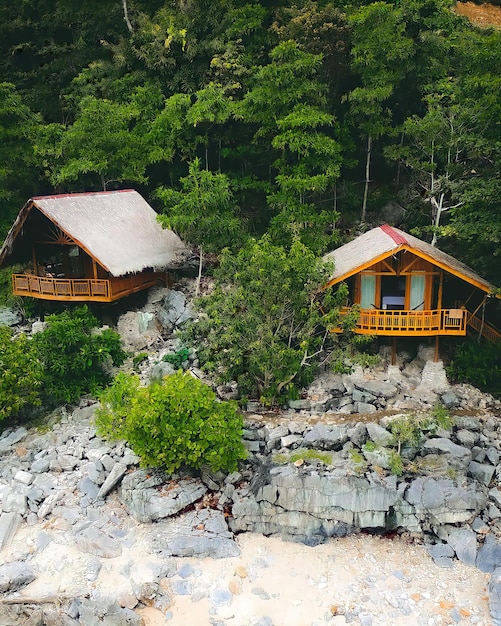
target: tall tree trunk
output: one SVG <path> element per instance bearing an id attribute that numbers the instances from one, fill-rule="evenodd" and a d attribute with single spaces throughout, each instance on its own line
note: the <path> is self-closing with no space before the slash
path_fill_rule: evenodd
<path id="1" fill-rule="evenodd" d="M 432 246 L 436 246 L 437 240 L 437 230 L 439 226 L 440 222 L 441 215 L 444 210 L 443 206 L 444 198 L 444 194 L 442 193 L 438 202 L 435 197 L 432 197 L 431 200 L 432 205 L 435 209 L 434 229 L 433 236 L 431 244 Z"/>
<path id="2" fill-rule="evenodd" d="M 202 273 L 203 261 L 203 250 L 201 245 L 199 248 L 199 268 L 196 285 L 195 293 L 195 297 L 198 297 L 200 289 L 201 277 Z"/>
<path id="3" fill-rule="evenodd" d="M 128 30 L 132 35 L 134 31 L 131 23 L 128 16 L 128 11 L 127 0 L 122 0 L 123 9 L 124 15 L 124 19 L 126 23 Z"/>
<path id="4" fill-rule="evenodd" d="M 402 164 L 402 160 L 400 158 L 398 161 L 397 168 L 396 181 L 396 185 L 397 189 L 398 189 L 400 182 L 400 177 Z M 402 147 L 404 143 L 404 140 L 405 136 L 403 131 L 400 136 L 400 147 Z"/>
<path id="5" fill-rule="evenodd" d="M 367 153 L 365 175 L 365 181 L 363 203 L 362 207 L 361 224 L 365 223 L 366 219 L 367 205 L 369 184 L 370 180 L 370 169 L 371 157 L 372 143 L 372 139 L 371 135 L 368 135 L 367 146 Z"/>

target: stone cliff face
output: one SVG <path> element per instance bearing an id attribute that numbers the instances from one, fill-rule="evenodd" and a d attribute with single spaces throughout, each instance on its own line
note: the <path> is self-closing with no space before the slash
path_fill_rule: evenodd
<path id="1" fill-rule="evenodd" d="M 275 468 L 271 473 L 269 484 L 260 488 L 255 495 L 233 496 L 233 514 L 229 526 L 235 531 L 253 531 L 269 535 L 278 534 L 283 537 L 302 541 L 309 544 L 319 543 L 332 536 L 340 536 L 363 529 L 383 532 L 398 529 L 415 533 L 433 532 L 443 525 L 470 522 L 483 511 L 488 500 L 487 489 L 479 486 L 473 481 L 460 482 L 446 478 L 418 477 L 408 484 L 403 481 L 399 483 L 392 477 L 382 478 L 374 474 L 365 477 L 353 476 L 341 471 L 307 471 L 288 466 L 283 468 Z"/>

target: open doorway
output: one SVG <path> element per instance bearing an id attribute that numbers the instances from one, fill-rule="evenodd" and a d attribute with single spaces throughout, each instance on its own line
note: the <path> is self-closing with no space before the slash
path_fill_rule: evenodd
<path id="1" fill-rule="evenodd" d="M 394 276 L 381 276 L 381 308 L 385 310 L 403 310 L 405 306 L 405 295 L 406 283 L 404 277 Z"/>

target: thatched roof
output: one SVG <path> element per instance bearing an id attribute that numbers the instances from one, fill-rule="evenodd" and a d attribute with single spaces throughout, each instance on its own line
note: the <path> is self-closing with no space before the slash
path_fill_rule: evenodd
<path id="1" fill-rule="evenodd" d="M 13 251 L 16 239 L 31 211 L 36 208 L 115 277 L 131 273 L 137 273 L 147 268 L 159 270 L 174 266 L 187 251 L 186 247 L 174 232 L 162 228 L 152 207 L 134 189 L 108 192 L 82 193 L 36 197 L 28 201 L 19 214 L 0 251 L 0 265 Z"/>
<path id="2" fill-rule="evenodd" d="M 382 260 L 403 250 L 407 250 L 460 278 L 487 292 L 492 292 L 493 286 L 468 267 L 450 255 L 427 243 L 403 231 L 387 225 L 383 225 L 367 232 L 324 256 L 325 261 L 334 262 L 334 272 L 329 281 L 329 285 L 338 283 Z"/>

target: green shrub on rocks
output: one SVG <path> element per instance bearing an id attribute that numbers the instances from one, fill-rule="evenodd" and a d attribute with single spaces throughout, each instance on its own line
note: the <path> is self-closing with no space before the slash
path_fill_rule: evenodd
<path id="1" fill-rule="evenodd" d="M 44 371 L 44 403 L 50 405 L 60 402 L 74 402 L 87 393 L 96 394 L 110 379 L 105 366 L 110 362 L 114 365 L 120 365 L 125 358 L 120 337 L 116 332 L 110 329 L 98 330 L 98 321 L 85 306 L 74 310 L 46 316 L 47 328 L 34 336 L 32 342 Z"/>
<path id="2" fill-rule="evenodd" d="M 436 433 L 439 428 L 449 430 L 453 425 L 454 421 L 448 410 L 442 404 L 437 404 L 431 412 L 420 414 L 410 414 L 398 416 L 390 421 L 387 427 L 393 438 L 385 445 L 380 445 L 369 439 L 362 447 L 360 453 L 352 452 L 352 459 L 361 469 L 365 469 L 360 457 L 364 458 L 366 462 L 374 466 L 378 466 L 397 476 L 418 471 L 418 465 L 403 458 L 402 450 L 406 448 L 417 449 L 429 433 Z"/>
<path id="3" fill-rule="evenodd" d="M 199 469 L 207 465 L 213 470 L 235 471 L 239 460 L 247 455 L 242 441 L 243 419 L 234 402 L 220 402 L 209 387 L 188 373 L 180 371 L 142 388 L 137 376 L 119 373 L 112 384 L 101 395 L 101 407 L 96 414 L 96 425 L 99 434 L 113 440 L 124 439 L 141 459 L 142 467 L 161 467 L 171 473 L 183 466 Z"/>
<path id="4" fill-rule="evenodd" d="M 333 454 L 330 452 L 313 449 L 302 448 L 291 452 L 283 453 L 277 453 L 273 455 L 273 462 L 279 465 L 290 463 L 297 463 L 302 461 L 307 462 L 314 462 L 318 461 L 327 466 L 332 465 L 333 458 Z"/>
<path id="5" fill-rule="evenodd" d="M 423 438 L 425 432 L 435 433 L 440 428 L 447 430 L 451 428 L 453 424 L 453 419 L 448 410 L 442 404 L 437 404 L 430 413 L 419 415 L 414 414 L 401 416 L 391 421 L 388 426 L 388 428 L 392 435 L 399 455 L 403 446 L 417 447 Z"/>

